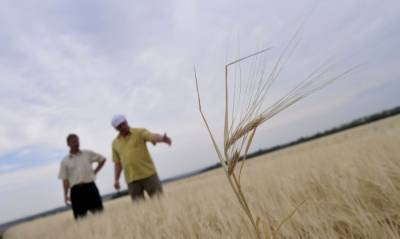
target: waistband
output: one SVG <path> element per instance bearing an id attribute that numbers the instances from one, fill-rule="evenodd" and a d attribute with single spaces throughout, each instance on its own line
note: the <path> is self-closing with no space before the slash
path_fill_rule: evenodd
<path id="1" fill-rule="evenodd" d="M 91 182 L 87 183 L 80 183 L 73 185 L 71 189 L 74 188 L 79 188 L 87 186 L 95 185 L 95 183 L 94 182 Z"/>

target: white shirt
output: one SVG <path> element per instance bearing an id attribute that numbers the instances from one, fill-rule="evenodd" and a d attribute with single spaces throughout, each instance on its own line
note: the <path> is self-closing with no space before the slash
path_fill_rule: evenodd
<path id="1" fill-rule="evenodd" d="M 68 180 L 71 187 L 77 184 L 84 183 L 89 183 L 95 181 L 96 176 L 94 171 L 92 167 L 92 163 L 96 162 L 100 163 L 106 159 L 102 156 L 89 150 L 82 150 L 76 154 L 70 154 L 65 157 L 64 158 L 61 163 L 58 178 L 64 180 Z"/>

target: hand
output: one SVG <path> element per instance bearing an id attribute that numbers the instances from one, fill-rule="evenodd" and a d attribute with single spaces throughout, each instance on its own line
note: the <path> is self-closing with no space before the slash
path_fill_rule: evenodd
<path id="1" fill-rule="evenodd" d="M 171 140 L 172 139 L 168 137 L 166 133 L 164 133 L 163 137 L 163 141 L 169 145 L 170 147 L 172 142 Z"/>
<path id="2" fill-rule="evenodd" d="M 114 183 L 114 187 L 117 191 L 118 189 L 119 191 L 120 187 L 119 181 L 115 181 Z"/>
<path id="3" fill-rule="evenodd" d="M 65 193 L 64 198 L 65 205 L 69 206 L 71 203 L 69 196 L 66 194 Z"/>

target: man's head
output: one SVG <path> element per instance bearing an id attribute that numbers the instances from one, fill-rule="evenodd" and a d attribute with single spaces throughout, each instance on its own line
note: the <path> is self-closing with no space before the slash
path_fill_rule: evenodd
<path id="1" fill-rule="evenodd" d="M 66 139 L 68 147 L 69 146 L 71 150 L 72 151 L 79 151 L 79 138 L 76 134 L 72 134 L 72 133 L 68 135 Z"/>
<path id="2" fill-rule="evenodd" d="M 118 114 L 113 117 L 111 121 L 111 125 L 118 131 L 119 131 L 121 135 L 125 135 L 129 134 L 129 126 L 127 121 L 124 115 Z"/>

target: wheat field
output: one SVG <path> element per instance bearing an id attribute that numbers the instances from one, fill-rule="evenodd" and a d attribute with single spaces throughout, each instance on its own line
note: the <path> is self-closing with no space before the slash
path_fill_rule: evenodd
<path id="1" fill-rule="evenodd" d="M 261 225 L 273 232 L 300 202 L 306 201 L 281 227 L 275 238 L 400 238 L 400 116 L 396 116 L 272 153 L 247 161 L 243 169 L 242 184 L 253 212 L 261 218 Z M 4 239 L 25 238 L 52 239 L 57 238 L 191 238 L 255 238 L 254 233 L 235 197 L 221 168 L 193 177 L 164 185 L 165 194 L 162 198 L 133 203 L 126 197 L 105 203 L 105 212 L 100 215 L 92 215 L 75 223 L 69 211 L 16 226 L 5 232 Z"/>

